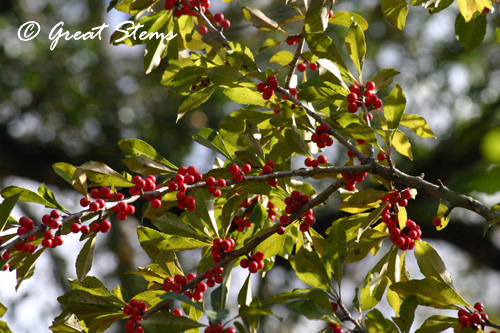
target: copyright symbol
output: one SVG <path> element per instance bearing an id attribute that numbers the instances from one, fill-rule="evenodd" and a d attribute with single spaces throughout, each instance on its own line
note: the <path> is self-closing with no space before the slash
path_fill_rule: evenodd
<path id="1" fill-rule="evenodd" d="M 18 30 L 18 38 L 22 41 L 28 41 L 33 39 L 39 34 L 40 30 L 40 26 L 37 22 L 33 21 L 31 21 L 24 23 Z"/>

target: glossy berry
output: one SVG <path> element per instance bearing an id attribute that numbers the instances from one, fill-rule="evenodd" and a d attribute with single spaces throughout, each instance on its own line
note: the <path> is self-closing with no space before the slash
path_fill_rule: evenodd
<path id="1" fill-rule="evenodd" d="M 316 71 L 318 69 L 318 65 L 314 63 L 310 63 L 309 65 L 309 69 L 312 71 Z"/>
<path id="2" fill-rule="evenodd" d="M 157 209 L 161 207 L 162 203 L 161 200 L 157 199 L 155 199 L 151 201 L 151 206 L 153 209 Z"/>
<path id="3" fill-rule="evenodd" d="M 220 26 L 224 29 L 226 29 L 230 28 L 231 24 L 229 20 L 225 19 L 220 22 Z"/>
<path id="4" fill-rule="evenodd" d="M 368 91 L 371 91 L 375 89 L 375 83 L 372 81 L 368 81 L 370 82 L 367 82 L 365 86 Z"/>
<path id="5" fill-rule="evenodd" d="M 224 20 L 224 15 L 221 13 L 217 13 L 214 15 L 214 19 L 215 21 L 220 23 L 221 22 Z"/>
<path id="6" fill-rule="evenodd" d="M 437 227 L 441 226 L 442 222 L 441 218 L 440 218 L 436 216 L 436 218 L 435 216 L 432 220 L 432 224 Z"/>
<path id="7" fill-rule="evenodd" d="M 205 26 L 199 26 L 198 29 L 199 34 L 204 35 L 208 33 L 208 28 Z"/>
<path id="8" fill-rule="evenodd" d="M 297 65 L 297 70 L 300 72 L 305 72 L 307 68 L 307 67 L 306 63 L 301 63 Z"/>
<path id="9" fill-rule="evenodd" d="M 479 312 L 483 312 L 484 310 L 484 305 L 480 302 L 478 302 L 474 304 L 474 308 Z"/>

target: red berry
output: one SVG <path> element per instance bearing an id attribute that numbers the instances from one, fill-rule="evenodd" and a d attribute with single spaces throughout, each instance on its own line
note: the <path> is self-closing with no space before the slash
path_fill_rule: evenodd
<path id="1" fill-rule="evenodd" d="M 220 22 L 220 26 L 224 29 L 226 29 L 230 28 L 231 24 L 229 20 L 225 19 Z"/>
<path id="2" fill-rule="evenodd" d="M 297 70 L 300 72 L 305 72 L 307 68 L 307 67 L 306 63 L 301 63 L 297 65 Z"/>
<path id="3" fill-rule="evenodd" d="M 257 87 L 257 91 L 261 93 L 263 93 L 267 87 L 268 86 L 264 83 L 262 82 L 258 84 Z"/>
<path id="4" fill-rule="evenodd" d="M 76 222 L 71 225 L 70 229 L 72 233 L 76 233 L 80 232 L 81 228 L 81 224 Z"/>
<path id="5" fill-rule="evenodd" d="M 285 228 L 283 226 L 279 226 L 277 229 L 277 233 L 280 235 L 283 235 L 285 232 Z"/>
<path id="6" fill-rule="evenodd" d="M 244 164 L 243 165 L 241 169 L 243 173 L 247 173 L 251 172 L 251 168 L 252 169 L 250 164 L 246 163 Z"/>
<path id="7" fill-rule="evenodd" d="M 412 194 L 410 189 L 406 189 L 406 190 L 402 192 L 402 198 L 406 199 L 407 200 L 411 199 L 412 198 Z"/>
<path id="8" fill-rule="evenodd" d="M 350 103 L 348 106 L 348 111 L 352 113 L 353 113 L 357 112 L 358 106 L 356 103 Z"/>
<path id="9" fill-rule="evenodd" d="M 198 29 L 199 34 L 204 35 L 208 33 L 208 28 L 205 26 L 199 26 Z"/>
<path id="10" fill-rule="evenodd" d="M 317 159 L 319 164 L 326 164 L 327 162 L 327 157 L 325 155 L 321 155 L 317 157 L 319 158 Z"/>
<path id="11" fill-rule="evenodd" d="M 329 13 L 329 19 L 331 19 L 332 18 L 334 14 L 333 10 L 330 10 Z"/>
<path id="12" fill-rule="evenodd" d="M 387 157 L 387 156 L 384 152 L 380 151 L 382 152 L 379 152 L 377 156 L 377 160 L 381 162 L 385 160 Z"/>
<path id="13" fill-rule="evenodd" d="M 220 23 L 221 22 L 224 20 L 224 15 L 221 13 L 217 13 L 214 15 L 214 19 L 215 21 Z"/>
<path id="14" fill-rule="evenodd" d="M 229 166 L 229 170 L 231 174 L 234 174 L 239 171 L 239 166 L 236 164 L 232 164 Z"/>
<path id="15" fill-rule="evenodd" d="M 484 305 L 480 302 L 478 302 L 474 304 L 474 308 L 479 312 L 483 312 L 484 310 Z"/>
<path id="16" fill-rule="evenodd" d="M 309 69 L 312 71 L 316 71 L 318 69 L 318 65 L 314 63 L 310 63 L 309 65 Z"/>
<path id="17" fill-rule="evenodd" d="M 355 93 L 349 93 L 347 96 L 347 101 L 350 103 L 355 103 L 357 101 L 358 97 Z"/>
<path id="18" fill-rule="evenodd" d="M 90 203 L 89 208 L 91 211 L 97 211 L 99 208 L 99 203 L 95 202 L 91 202 L 93 203 Z"/>
<path id="19" fill-rule="evenodd" d="M 221 188 L 224 188 L 226 185 L 226 181 L 223 179 L 219 179 L 217 182 L 217 186 Z"/>
<path id="20" fill-rule="evenodd" d="M 301 232 L 307 232 L 309 230 L 310 226 L 304 223 L 302 224 L 301 224 L 299 228 Z"/>
<path id="21" fill-rule="evenodd" d="M 162 203 L 161 200 L 157 199 L 155 199 L 151 201 L 151 206 L 153 209 L 157 209 L 161 207 Z"/>
<path id="22" fill-rule="evenodd" d="M 119 220 L 123 220 L 127 219 L 127 215 L 126 212 L 122 211 L 117 213 L 117 217 Z M 83 234 L 83 231 L 82 232 Z"/>
<path id="23" fill-rule="evenodd" d="M 97 188 L 93 189 L 92 189 L 90 193 L 90 197 L 94 199 L 98 199 L 100 196 L 101 195 L 99 189 L 95 189 Z"/>
<path id="24" fill-rule="evenodd" d="M 83 207 L 87 207 L 90 203 L 90 201 L 87 197 L 83 197 L 80 201 L 80 205 Z"/>
<path id="25" fill-rule="evenodd" d="M 252 254 L 252 258 L 256 261 L 262 261 L 264 258 L 264 253 L 261 251 L 256 252 L 253 256 Z"/>
<path id="26" fill-rule="evenodd" d="M 99 223 L 95 223 L 91 225 L 91 228 L 92 232 L 97 233 L 101 231 L 101 227 Z"/>
<path id="27" fill-rule="evenodd" d="M 432 224 L 437 227 L 441 226 L 442 222 L 441 218 L 440 218 L 436 216 L 436 218 L 435 216 L 432 220 Z"/>
<path id="28" fill-rule="evenodd" d="M 61 225 L 60 221 L 56 220 L 52 220 L 50 224 L 50 228 L 53 229 L 58 229 Z"/>
<path id="29" fill-rule="evenodd" d="M 259 265 L 257 261 L 254 261 L 250 262 L 248 266 L 248 270 L 252 273 L 256 273 L 258 271 L 259 267 Z"/>
<path id="30" fill-rule="evenodd" d="M 370 82 L 367 82 L 365 86 L 368 91 L 371 91 L 375 89 L 375 83 L 372 81 L 368 81 Z"/>
<path id="31" fill-rule="evenodd" d="M 219 275 L 223 273 L 224 269 L 222 266 L 217 265 L 217 266 L 214 267 L 214 273 Z"/>

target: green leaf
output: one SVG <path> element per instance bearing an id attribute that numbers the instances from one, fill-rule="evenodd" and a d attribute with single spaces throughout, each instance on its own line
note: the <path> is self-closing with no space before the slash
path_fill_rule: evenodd
<path id="1" fill-rule="evenodd" d="M 434 278 L 439 280 L 453 287 L 453 282 L 451 276 L 447 270 L 444 263 L 438 254 L 432 246 L 426 242 L 417 240 L 415 243 L 415 255 L 419 267 L 421 272 L 425 277 L 430 278 Z"/>
<path id="2" fill-rule="evenodd" d="M 426 0 L 425 4 L 423 4 L 423 7 L 428 9 L 430 13 L 437 13 L 449 7 L 455 0 Z"/>
<path id="3" fill-rule="evenodd" d="M 437 333 L 442 332 L 448 329 L 453 327 L 459 330 L 462 328 L 458 321 L 456 317 L 451 317 L 440 315 L 434 315 L 427 318 L 421 326 L 414 333 Z"/>
<path id="4" fill-rule="evenodd" d="M 8 309 L 7 308 L 4 304 L 0 303 L 0 318 L 4 316 Z"/>
<path id="5" fill-rule="evenodd" d="M 206 74 L 211 81 L 213 83 L 218 86 L 229 88 L 236 87 L 253 87 L 254 83 L 249 80 L 242 74 L 236 69 L 231 66 L 223 65 L 221 66 L 213 67 L 206 71 Z"/>
<path id="6" fill-rule="evenodd" d="M 408 12 L 408 5 L 406 0 L 381 0 L 381 5 L 382 11 L 387 21 L 393 25 L 397 28 L 401 30 L 404 28 L 407 14 Z"/>
<path id="7" fill-rule="evenodd" d="M 250 305 L 252 301 L 252 294 L 251 287 L 250 283 L 251 273 L 249 273 L 245 281 L 238 294 L 238 298 L 237 298 L 239 307 L 240 306 L 244 306 L 242 305 L 251 306 Z"/>
<path id="8" fill-rule="evenodd" d="M 305 16 L 305 21 L 304 28 L 307 33 L 321 32 L 325 31 L 328 26 L 329 15 L 329 11 L 331 4 L 329 0 L 314 0 L 310 2 L 310 3 Z"/>
<path id="9" fill-rule="evenodd" d="M 411 148 L 411 145 L 408 138 L 407 137 L 401 130 L 397 129 L 394 133 L 393 137 L 392 142 L 393 147 L 401 154 L 408 157 L 411 160 L 413 160 L 413 156 Z"/>
<path id="10" fill-rule="evenodd" d="M 264 13 L 257 9 L 250 7 L 241 7 L 246 20 L 252 23 L 253 26 L 261 30 L 270 31 L 275 30 L 279 28 L 279 24 L 265 15 Z"/>
<path id="11" fill-rule="evenodd" d="M 121 159 L 121 160 L 128 168 L 131 171 L 145 175 L 159 175 L 171 173 L 175 173 L 175 170 L 153 160 L 147 156 L 135 153 L 137 154 L 129 155 Z"/>
<path id="12" fill-rule="evenodd" d="M 211 303 L 213 310 L 219 312 L 224 310 L 226 306 L 227 299 L 229 294 L 229 287 L 231 282 L 232 270 L 231 268 L 233 267 L 236 260 L 233 260 L 224 270 L 222 275 L 223 279 L 219 287 L 212 291 L 211 296 Z"/>
<path id="13" fill-rule="evenodd" d="M 398 70 L 390 68 L 385 68 L 379 70 L 376 75 L 374 75 L 371 79 L 375 84 L 377 90 L 381 90 L 387 88 L 392 82 L 394 77 L 400 73 Z"/>
<path id="14" fill-rule="evenodd" d="M 196 91 L 194 93 L 190 93 L 186 100 L 179 106 L 177 118 L 177 122 L 184 116 L 187 111 L 194 109 L 198 107 L 207 101 L 211 96 L 217 87 L 214 85 L 210 85 L 206 87 Z"/>
<path id="15" fill-rule="evenodd" d="M 195 141 L 208 148 L 216 152 L 221 154 L 227 158 L 227 159 L 232 160 L 231 156 L 223 140 L 220 136 L 218 132 L 209 128 L 202 128 L 192 135 L 192 136 Z"/>
<path id="16" fill-rule="evenodd" d="M 386 98 L 384 102 L 384 112 L 387 122 L 388 129 L 396 129 L 399 125 L 400 120 L 404 112 L 406 105 L 406 98 L 404 93 L 398 83 L 393 90 Z"/>
<path id="17" fill-rule="evenodd" d="M 90 270 L 92 266 L 94 249 L 95 248 L 96 234 L 93 233 L 87 241 L 82 249 L 79 254 L 76 261 L 76 271 L 79 281 L 83 281 L 87 274 Z"/>
<path id="18" fill-rule="evenodd" d="M 38 250 L 33 254 L 30 255 L 24 260 L 20 263 L 16 271 L 17 272 L 16 277 L 16 285 L 15 289 L 17 292 L 22 282 L 32 277 L 34 273 L 36 263 L 40 256 L 46 248 L 42 246 L 42 248 Z"/>
<path id="19" fill-rule="evenodd" d="M 77 171 L 80 170 L 85 172 L 87 179 L 91 181 L 95 186 L 107 186 L 128 187 L 133 185 L 133 183 L 122 176 L 122 175 L 105 164 L 101 162 L 89 161 L 78 167 L 77 166 Z"/>
<path id="20" fill-rule="evenodd" d="M 54 172 L 70 184 L 73 184 L 73 176 L 76 169 L 73 165 L 72 165 L 68 163 L 60 162 L 58 163 L 54 163 L 52 166 Z"/>
<path id="21" fill-rule="evenodd" d="M 421 116 L 413 114 L 403 114 L 400 120 L 400 125 L 407 127 L 413 131 L 417 136 L 424 138 L 428 138 L 435 137 L 434 133 L 433 133 L 425 119 Z"/>
<path id="22" fill-rule="evenodd" d="M 141 327 L 143 327 L 145 332 L 152 333 L 156 333 L 165 332 L 174 333 L 183 332 L 190 329 L 201 327 L 206 325 L 196 322 L 184 316 L 176 316 L 169 312 L 165 311 L 161 311 L 154 314 L 146 320 L 141 322 Z"/>
<path id="23" fill-rule="evenodd" d="M 161 216 L 157 218 L 151 219 L 151 221 L 155 227 L 156 227 L 163 233 L 171 235 L 175 235 L 188 237 L 196 239 L 203 241 L 206 241 L 206 239 L 196 232 L 192 227 L 188 225 L 178 216 L 170 212 L 167 212 Z"/>
<path id="24" fill-rule="evenodd" d="M 38 191 L 39 195 L 56 206 L 58 210 L 65 211 L 66 209 L 58 203 L 52 191 L 46 187 L 44 183 L 42 183 L 39 188 Z"/>
<path id="25" fill-rule="evenodd" d="M 326 253 L 327 257 L 331 264 L 334 275 L 339 287 L 340 287 L 343 274 L 343 266 L 347 256 L 347 239 L 345 230 L 341 224 L 334 224 L 330 229 L 328 236 L 326 240 L 327 245 L 326 248 Z"/>
<path id="26" fill-rule="evenodd" d="M 334 12 L 332 17 L 329 19 L 329 23 L 342 26 L 347 27 L 349 28 L 352 24 L 354 22 L 358 23 L 360 27 L 361 27 L 363 31 L 367 30 L 368 26 L 368 24 L 366 20 L 360 15 L 355 13 L 348 12 L 344 12 L 338 11 L 340 12 Z"/>
<path id="27" fill-rule="evenodd" d="M 167 300 L 177 300 L 189 305 L 199 310 L 203 311 L 203 308 L 199 305 L 201 304 L 196 303 L 189 298 L 189 297 L 185 295 L 172 292 L 169 292 L 159 295 L 160 298 Z"/>
<path id="28" fill-rule="evenodd" d="M 379 247 L 382 241 L 390 235 L 386 232 L 383 232 L 372 228 L 368 228 L 368 229 L 364 231 L 359 239 L 355 238 L 348 241 L 348 254 L 346 260 L 346 264 L 358 261 L 364 258 L 375 248 Z"/>
<path id="29" fill-rule="evenodd" d="M 173 235 L 168 235 L 146 227 L 139 226 L 137 230 L 140 243 L 143 248 L 153 259 L 163 251 L 186 250 L 197 249 L 195 248 L 211 246 L 211 243 L 192 238 Z"/>
<path id="30" fill-rule="evenodd" d="M 496 28 L 495 32 L 497 43 L 499 43 L 500 45 L 500 28 Z"/>
<path id="31" fill-rule="evenodd" d="M 296 130 L 292 129 L 287 129 L 285 132 L 285 138 L 288 145 L 293 151 L 304 156 L 308 157 L 312 156 L 307 145 L 304 140 Z"/>
<path id="32" fill-rule="evenodd" d="M 271 108 L 273 104 L 269 101 L 264 100 L 261 93 L 244 87 L 239 87 L 235 88 L 227 88 L 222 92 L 227 96 L 233 101 L 237 103 L 247 105 L 247 104 L 261 106 L 267 106 Z"/>
<path id="33" fill-rule="evenodd" d="M 319 255 L 315 252 L 306 251 L 303 246 L 295 255 L 289 257 L 289 262 L 299 278 L 304 282 L 312 286 L 325 290 L 329 290 L 331 285 L 331 280 Z"/>
<path id="34" fill-rule="evenodd" d="M 82 333 L 86 332 L 86 331 L 75 314 L 69 313 L 64 314 L 63 311 L 64 316 L 55 318 L 52 324 L 49 328 L 53 333 Z M 0 332 L 4 332 L 3 331 L 0 330 Z"/>
<path id="35" fill-rule="evenodd" d="M 113 2 L 115 3 L 112 8 L 114 8 L 117 10 L 130 14 L 135 14 L 153 5 L 158 1 L 156 0 L 117 0 Z M 112 1 L 109 6 L 107 10 L 108 12 L 112 9 L 111 8 L 113 1 Z"/>
<path id="36" fill-rule="evenodd" d="M 4 231 L 5 226 L 9 220 L 10 215 L 22 194 L 22 192 L 20 192 L 7 198 L 3 200 L 3 201 L 0 205 L 0 232 Z"/>
<path id="37" fill-rule="evenodd" d="M 390 286 L 390 289 L 396 292 L 401 296 L 405 296 L 414 295 L 417 299 L 419 305 L 428 306 L 440 309 L 459 309 L 458 305 L 471 307 L 454 289 L 447 284 L 433 278 L 425 278 L 421 280 L 414 279 L 409 281 L 395 283 Z"/>
<path id="38" fill-rule="evenodd" d="M 309 34 L 305 37 L 311 52 L 320 58 L 324 58 L 329 60 L 333 62 L 338 66 L 343 79 L 349 82 L 353 82 L 355 81 L 352 75 L 348 69 L 332 39 L 323 33 L 318 33 L 314 34 Z"/>
<path id="39" fill-rule="evenodd" d="M 167 45 L 167 41 L 162 38 L 154 38 L 146 42 L 146 48 L 143 62 L 146 75 L 150 73 L 156 68 L 157 68 L 161 61 L 162 57 Z M 168 35 L 169 31 L 165 31 L 169 28 L 166 28 L 164 32 Z"/>
<path id="40" fill-rule="evenodd" d="M 466 52 L 470 52 L 471 51 L 480 45 L 483 40 L 486 33 L 486 29 L 487 23 L 486 15 L 478 15 L 470 20 L 466 20 L 461 14 L 458 14 L 456 18 L 455 25 L 455 29 L 456 37 Z"/>
<path id="41" fill-rule="evenodd" d="M 328 310 L 318 304 L 315 300 L 309 299 L 305 300 L 300 300 L 292 302 L 288 306 L 293 309 L 298 313 L 303 315 L 312 320 L 324 320 L 331 323 L 342 324 L 341 322 L 331 310 L 332 309 Z"/>
<path id="42" fill-rule="evenodd" d="M 14 196 L 18 196 L 18 200 L 27 202 L 31 202 L 43 205 L 49 208 L 53 208 L 57 209 L 58 207 L 45 199 L 38 194 L 34 192 L 27 189 L 21 188 L 14 186 L 10 186 L 5 188 L 0 192 L 4 199 L 7 199 Z"/>
<path id="43" fill-rule="evenodd" d="M 386 275 L 389 265 L 391 265 L 391 260 L 394 261 L 398 251 L 393 249 L 388 253 L 370 270 L 361 284 L 357 289 L 361 287 L 359 294 L 359 307 L 363 310 L 371 309 L 380 302 L 388 284 L 388 279 Z"/>
<path id="44" fill-rule="evenodd" d="M 366 51 L 365 37 L 363 31 L 359 25 L 355 22 L 353 22 L 348 31 L 346 36 L 345 41 L 349 55 L 352 60 L 358 71 L 359 77 L 361 81 L 364 62 Z"/>
<path id="45" fill-rule="evenodd" d="M 366 319 L 365 324 L 369 333 L 399 333 L 399 331 L 394 323 L 387 319 L 385 319 L 380 311 L 375 309 L 366 314 Z"/>
<path id="46" fill-rule="evenodd" d="M 400 308 L 399 315 L 397 318 L 393 318 L 394 322 L 399 326 L 401 333 L 410 333 L 410 329 L 413 323 L 415 316 L 415 311 L 418 305 L 417 299 L 413 296 L 409 296 L 404 299 Z"/>
<path id="47" fill-rule="evenodd" d="M 293 53 L 292 53 L 288 51 L 279 51 L 273 55 L 269 61 L 271 63 L 278 63 L 283 66 L 287 66 L 290 62 L 291 63 L 294 57 Z"/>
<path id="48" fill-rule="evenodd" d="M 281 235 L 275 233 L 266 239 L 257 246 L 254 251 L 256 252 L 261 251 L 264 253 L 265 258 L 270 258 L 276 255 L 280 252 L 284 245 L 286 240 L 286 235 L 292 226 L 293 225 L 288 225 L 290 226 L 285 227 L 285 234 Z"/>
<path id="49" fill-rule="evenodd" d="M 458 0 L 458 6 L 459 10 L 463 17 L 464 21 L 464 22 L 468 22 L 472 20 L 473 16 L 476 11 L 476 5 L 475 0 Z"/>
<path id="50" fill-rule="evenodd" d="M 234 133 L 239 133 L 245 131 L 245 121 L 251 122 L 257 125 L 270 119 L 274 117 L 274 115 L 266 113 L 245 109 L 241 109 L 233 112 L 228 115 L 222 119 L 219 123 L 219 127 L 229 132 Z"/>

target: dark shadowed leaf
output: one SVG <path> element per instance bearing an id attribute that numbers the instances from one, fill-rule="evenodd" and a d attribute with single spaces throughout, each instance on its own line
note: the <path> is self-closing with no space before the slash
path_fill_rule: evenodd
<path id="1" fill-rule="evenodd" d="M 458 14 L 456 18 L 455 25 L 455 29 L 456 37 L 466 52 L 470 52 L 471 51 L 480 45 L 483 40 L 486 33 L 486 28 L 487 22 L 486 15 L 478 15 L 467 22 L 461 14 Z"/>
<path id="2" fill-rule="evenodd" d="M 16 271 L 17 272 L 16 277 L 16 285 L 15 290 L 17 291 L 23 281 L 28 279 L 32 277 L 34 273 L 36 263 L 40 256 L 46 248 L 42 246 L 42 248 L 38 250 L 33 254 L 29 255 L 25 260 L 20 263 Z"/>
<path id="3" fill-rule="evenodd" d="M 177 316 L 170 313 L 171 312 L 163 311 L 155 314 L 148 318 L 149 319 L 142 322 L 140 326 L 144 328 L 145 332 L 152 333 L 161 333 L 168 332 L 174 333 L 183 332 L 190 329 L 204 326 L 206 326 L 202 324 L 194 321 L 184 316 Z"/>

